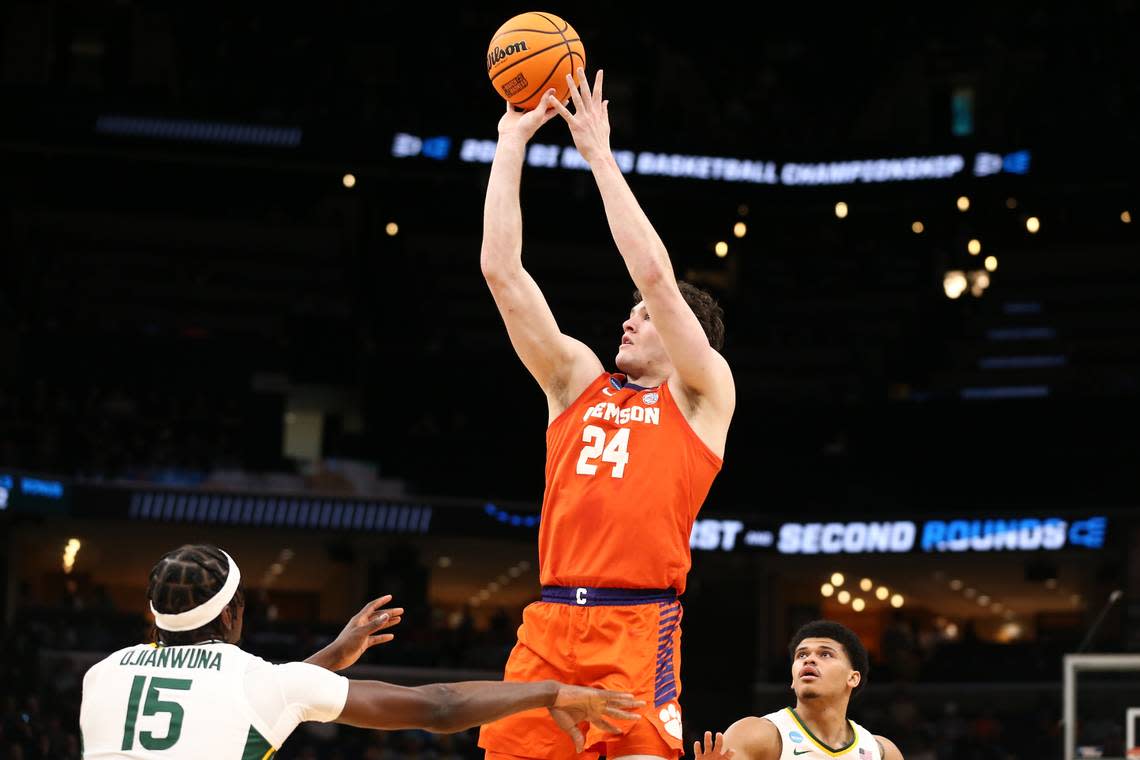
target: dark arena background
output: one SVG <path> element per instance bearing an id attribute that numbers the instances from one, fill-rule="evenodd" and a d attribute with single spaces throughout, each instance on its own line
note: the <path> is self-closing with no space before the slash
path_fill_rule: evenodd
<path id="1" fill-rule="evenodd" d="M 738 399 L 723 469 L 693 529 L 682 657 L 686 740 L 789 703 L 787 639 L 802 622 L 826 616 L 854 628 L 872 654 L 869 685 L 851 707 L 852 718 L 895 741 L 908 759 L 1127 757 L 1140 706 L 1140 259 L 1138 2 L 809 7 L 800 10 L 626 3 L 548 4 L 582 34 L 589 70 L 605 68 L 615 152 L 637 197 L 668 247 L 677 274 L 712 291 L 723 305 Z M 246 587 L 245 648 L 272 661 L 300 660 L 332 638 L 371 594 L 392 593 L 407 612 L 393 642 L 372 650 L 349 674 L 407 684 L 500 677 L 524 606 L 538 597 L 537 527 L 544 480 L 545 398 L 515 356 L 479 269 L 483 198 L 503 105 L 483 70 L 491 32 L 524 8 L 497 3 L 457 8 L 364 2 L 265 6 L 11 0 L 0 11 L 0 589 L 0 758 L 78 758 L 81 676 L 95 660 L 147 637 L 146 573 L 162 553 L 188 541 L 219 544 L 242 562 Z M 584 340 L 611 368 L 634 288 L 610 236 L 599 194 L 558 117 L 532 139 L 523 176 L 524 257 L 566 333 Z M 278 758 L 481 758 L 474 735 L 367 731 L 311 722 L 297 729 Z"/>

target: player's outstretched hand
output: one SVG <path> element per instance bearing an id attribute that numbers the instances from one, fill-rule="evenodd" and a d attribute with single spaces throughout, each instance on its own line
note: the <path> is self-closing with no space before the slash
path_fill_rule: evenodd
<path id="1" fill-rule="evenodd" d="M 602 95 L 603 81 L 603 71 L 598 69 L 592 90 L 587 80 L 585 70 L 579 66 L 578 73 L 579 86 L 575 86 L 572 76 L 568 74 L 566 78 L 569 85 L 569 90 L 574 106 L 573 115 L 563 104 L 553 101 L 554 106 L 568 124 L 576 147 L 585 160 L 591 163 L 610 154 L 610 126 L 608 116 L 608 101 L 604 100 Z"/>
<path id="2" fill-rule="evenodd" d="M 645 702 L 634 698 L 630 693 L 610 691 L 578 686 L 561 685 L 554 705 L 549 711 L 556 724 L 572 738 L 577 753 L 584 751 L 584 737 L 578 724 L 587 721 L 608 732 L 618 734 L 622 731 L 606 719 L 610 718 L 624 720 L 638 720 L 640 715 L 629 710 L 644 706 Z"/>
<path id="3" fill-rule="evenodd" d="M 385 595 L 367 603 L 357 614 L 352 617 L 334 641 L 306 661 L 332 671 L 338 671 L 350 667 L 369 649 L 376 645 L 386 643 L 394 639 L 394 634 L 379 632 L 397 625 L 402 620 L 403 608 L 382 608 L 392 600 L 392 595 Z"/>
<path id="4" fill-rule="evenodd" d="M 715 741 L 711 732 L 706 731 L 704 735 L 704 745 L 703 749 L 700 741 L 694 742 L 694 756 L 695 760 L 730 760 L 736 751 L 732 749 L 725 749 L 724 744 L 724 735 L 718 731 L 715 735 Z"/>
<path id="5" fill-rule="evenodd" d="M 525 143 L 529 141 L 541 126 L 558 114 L 554 107 L 555 101 L 555 88 L 549 88 L 538 105 L 533 111 L 518 111 L 508 102 L 506 106 L 506 112 L 501 118 L 498 125 L 499 139 L 517 139 Z"/>

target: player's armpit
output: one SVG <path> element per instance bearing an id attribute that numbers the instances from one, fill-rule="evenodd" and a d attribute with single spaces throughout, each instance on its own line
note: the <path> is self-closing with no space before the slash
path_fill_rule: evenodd
<path id="1" fill-rule="evenodd" d="M 879 746 L 881 755 L 883 760 L 904 760 L 901 752 L 895 744 L 890 740 L 882 736 L 876 735 L 874 737 Z"/>
<path id="2" fill-rule="evenodd" d="M 735 750 L 733 760 L 779 760 L 782 744 L 778 729 L 769 720 L 758 717 L 747 717 L 733 723 L 724 733 L 724 748 Z"/>

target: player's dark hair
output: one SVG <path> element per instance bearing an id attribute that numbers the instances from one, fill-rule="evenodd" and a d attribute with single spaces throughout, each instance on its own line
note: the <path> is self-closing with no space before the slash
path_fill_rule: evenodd
<path id="1" fill-rule="evenodd" d="M 218 548 L 207 545 L 185 545 L 164 555 L 151 570 L 146 597 L 158 612 L 166 614 L 178 614 L 197 607 L 217 594 L 225 583 L 229 572 L 229 565 L 225 556 Z M 166 631 L 153 627 L 152 639 L 165 645 L 187 645 L 211 639 L 225 639 L 220 613 L 214 620 L 195 630 L 178 632 Z M 240 587 L 228 607 L 236 618 L 239 606 L 244 605 L 244 594 Z"/>
<path id="2" fill-rule="evenodd" d="M 852 690 L 852 699 L 867 682 L 870 666 L 868 653 L 858 636 L 850 629 L 838 622 L 827 620 L 816 620 L 803 625 L 792 637 L 789 643 L 789 654 L 794 659 L 796 650 L 805 638 L 830 638 L 840 644 L 853 669 L 861 674 L 860 684 Z"/>
<path id="3" fill-rule="evenodd" d="M 718 351 L 722 349 L 725 337 L 724 312 L 722 308 L 711 294 L 706 291 L 683 280 L 678 280 L 677 284 L 684 299 L 690 307 L 700 323 L 712 347 Z M 643 300 L 639 289 L 633 292 L 633 301 L 635 305 Z"/>

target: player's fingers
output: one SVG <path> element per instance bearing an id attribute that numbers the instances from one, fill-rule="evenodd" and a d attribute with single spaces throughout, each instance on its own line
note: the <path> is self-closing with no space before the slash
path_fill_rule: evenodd
<path id="1" fill-rule="evenodd" d="M 394 634 L 379 634 L 368 637 L 368 646 L 372 646 L 389 642 L 395 638 Z"/>
<path id="2" fill-rule="evenodd" d="M 599 69 L 596 73 L 595 81 L 593 91 L 593 98 L 595 102 L 599 104 L 602 103 L 603 76 L 603 70 Z"/>
<path id="3" fill-rule="evenodd" d="M 573 77 L 570 73 L 566 75 L 566 80 L 569 87 L 569 92 L 575 108 L 575 114 L 581 113 L 585 109 L 583 98 L 577 87 L 575 85 Z"/>
<path id="4" fill-rule="evenodd" d="M 575 746 L 576 752 L 581 753 L 584 748 L 584 738 L 579 728 L 572 718 L 562 710 L 552 709 L 550 714 L 557 726 L 570 736 Z"/>
<path id="5" fill-rule="evenodd" d="M 609 733 L 618 734 L 622 733 L 621 729 L 620 729 L 608 721 L 603 718 L 595 716 L 589 721 L 594 725 Z"/>
<path id="6" fill-rule="evenodd" d="M 614 690 L 597 690 L 609 701 L 615 702 L 620 701 L 625 702 L 630 701 L 634 701 L 634 695 L 629 692 L 622 692 Z"/>
<path id="7" fill-rule="evenodd" d="M 377 631 L 393 627 L 398 624 L 403 618 L 399 615 L 388 614 L 387 618 L 383 620 L 376 619 L 370 627 L 370 633 L 374 633 Z"/>
<path id="8" fill-rule="evenodd" d="M 377 598 L 365 604 L 360 613 L 369 613 L 373 612 L 391 601 L 393 597 L 390 593 Z"/>
<path id="9" fill-rule="evenodd" d="M 579 67 L 577 71 L 578 75 L 578 81 L 581 94 L 584 101 L 589 101 L 592 97 L 590 85 L 583 67 Z"/>
<path id="10" fill-rule="evenodd" d="M 390 625 L 392 619 L 402 617 L 405 608 L 388 608 L 374 611 L 369 619 L 372 622 L 378 622 L 381 617 L 386 615 Z"/>
<path id="11" fill-rule="evenodd" d="M 714 751 L 718 754 L 722 753 L 723 747 L 723 733 L 717 732 L 715 736 Z"/>
<path id="12" fill-rule="evenodd" d="M 574 115 L 561 103 L 556 100 L 553 102 L 553 106 L 558 114 L 562 116 L 568 123 L 572 123 L 573 117 Z"/>
<path id="13" fill-rule="evenodd" d="M 576 752 L 580 754 L 584 749 L 584 738 L 580 730 L 576 726 L 571 728 L 569 732 L 574 743 Z"/>
<path id="14" fill-rule="evenodd" d="M 558 112 L 555 107 L 556 100 L 555 97 L 555 92 L 552 88 L 544 96 L 539 105 L 538 109 L 542 115 L 541 119 L 543 124 L 558 114 Z"/>
<path id="15" fill-rule="evenodd" d="M 640 714 L 621 710 L 615 707 L 608 707 L 602 712 L 609 717 L 624 720 L 637 720 L 641 718 Z"/>
<path id="16" fill-rule="evenodd" d="M 642 707 L 646 705 L 645 701 L 636 699 L 632 694 L 616 692 L 606 692 L 605 695 L 607 704 L 619 707 L 631 708 Z"/>

